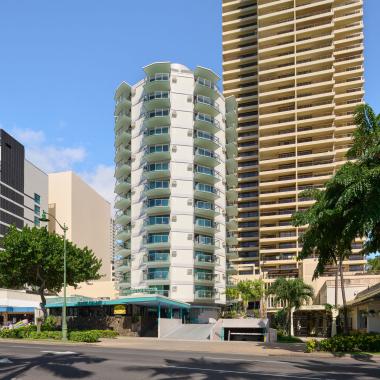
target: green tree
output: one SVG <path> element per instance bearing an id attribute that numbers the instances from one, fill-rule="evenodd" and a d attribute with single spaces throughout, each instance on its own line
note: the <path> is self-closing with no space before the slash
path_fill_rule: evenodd
<path id="1" fill-rule="evenodd" d="M 287 315 L 287 324 L 289 337 L 291 334 L 291 316 L 293 308 L 297 310 L 302 304 L 310 299 L 314 296 L 314 292 L 313 288 L 309 285 L 305 284 L 302 279 L 287 279 L 280 277 L 275 280 L 275 282 L 269 287 L 269 294 L 273 294 L 275 302 L 281 302 L 283 305 L 283 309 Z"/>
<path id="2" fill-rule="evenodd" d="M 262 301 L 265 293 L 264 281 L 260 280 L 245 280 L 238 282 L 237 287 L 241 300 L 242 298 L 243 304 L 244 312 L 247 313 L 248 303 L 252 301 Z"/>
<path id="3" fill-rule="evenodd" d="M 232 301 L 240 299 L 239 298 L 239 292 L 237 288 L 235 287 L 230 287 L 226 288 L 226 297 L 228 301 Z"/>
<path id="4" fill-rule="evenodd" d="M 378 251 L 380 246 L 380 116 L 376 116 L 371 107 L 365 104 L 357 107 L 354 117 L 354 121 L 357 127 L 354 133 L 352 146 L 347 153 L 347 158 L 355 160 L 346 162 L 327 183 L 324 190 L 308 190 L 300 195 L 310 197 L 316 201 L 310 209 L 294 214 L 293 221 L 295 226 L 309 225 L 300 240 L 303 245 L 300 255 L 301 259 L 314 255 L 318 255 L 318 264 L 314 274 L 314 278 L 323 274 L 326 266 L 333 264 L 337 265 L 340 273 L 344 318 L 344 327 L 346 334 L 348 330 L 348 320 L 343 273 L 343 261 L 348 258 L 352 251 L 352 244 L 356 238 L 366 239 L 361 253 L 366 254 Z"/>
<path id="5" fill-rule="evenodd" d="M 378 255 L 374 257 L 368 259 L 368 263 L 369 269 L 371 272 L 375 272 L 380 271 L 380 255 Z"/>
<path id="6" fill-rule="evenodd" d="M 41 298 L 41 308 L 46 319 L 46 292 L 60 292 L 63 286 L 63 238 L 55 233 L 49 233 L 46 228 L 32 228 L 25 226 L 21 231 L 11 225 L 8 233 L 1 240 L 1 245 L 3 249 L 0 253 L 0 286 L 8 288 L 23 288 L 28 287 L 36 290 Z M 97 259 L 92 251 L 87 248 L 81 249 L 72 243 L 67 241 L 67 284 L 75 287 L 78 283 L 86 281 L 99 279 L 101 277 L 98 272 L 101 266 L 101 260 Z"/>

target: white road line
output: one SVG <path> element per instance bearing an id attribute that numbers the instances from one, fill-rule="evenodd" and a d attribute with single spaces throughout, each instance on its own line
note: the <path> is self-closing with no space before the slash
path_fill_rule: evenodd
<path id="1" fill-rule="evenodd" d="M 52 351 L 44 350 L 40 352 L 44 353 L 48 353 L 58 355 L 64 355 L 77 354 L 76 352 L 68 351 Z"/>
<path id="2" fill-rule="evenodd" d="M 191 370 L 195 370 L 207 372 L 227 373 L 242 374 L 246 374 L 260 376 L 278 377 L 283 378 L 301 379 L 314 380 L 334 380 L 324 377 L 319 377 L 299 376 L 282 374 L 264 373 L 256 372 L 242 371 L 224 370 L 226 369 L 220 370 L 216 369 L 204 368 L 192 367 L 168 365 L 164 365 L 163 367 L 169 368 L 173 368 Z"/>
<path id="3" fill-rule="evenodd" d="M 244 362 L 251 362 L 270 363 L 289 364 L 291 364 L 290 363 L 286 361 L 269 360 L 265 360 L 264 361 L 265 357 L 263 357 L 263 360 L 247 359 L 232 358 L 216 357 L 207 356 L 203 356 L 203 358 L 208 359 L 220 360 Z"/>

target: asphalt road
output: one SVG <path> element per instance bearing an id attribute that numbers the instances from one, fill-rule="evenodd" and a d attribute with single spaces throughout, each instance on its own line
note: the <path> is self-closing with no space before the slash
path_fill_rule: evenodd
<path id="1" fill-rule="evenodd" d="M 155 380 L 172 379 L 183 380 L 187 379 L 208 380 L 269 379 L 306 379 L 310 380 L 345 379 L 380 379 L 380 362 L 379 358 L 362 357 L 357 359 L 349 358 L 319 358 L 315 356 L 305 357 L 220 355 L 191 352 L 147 350 L 138 350 L 76 345 L 52 345 L 0 342 L 0 380 L 16 380 L 87 379 L 112 380 L 116 379 L 131 380 L 140 380 L 151 379 Z M 170 342 L 167 347 L 170 351 Z"/>

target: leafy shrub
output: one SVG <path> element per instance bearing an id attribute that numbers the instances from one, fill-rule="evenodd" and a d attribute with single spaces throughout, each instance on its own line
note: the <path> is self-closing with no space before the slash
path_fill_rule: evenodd
<path id="1" fill-rule="evenodd" d="M 43 331 L 39 332 L 35 331 L 30 333 L 29 338 L 34 339 L 47 339 L 60 340 L 62 339 L 62 335 L 61 331 Z"/>
<path id="2" fill-rule="evenodd" d="M 99 341 L 100 335 L 97 331 L 98 330 L 85 330 L 83 331 L 73 331 L 69 333 L 69 340 L 70 340 L 78 342 L 84 342 L 91 343 Z"/>
<path id="3" fill-rule="evenodd" d="M 277 334 L 278 342 L 283 343 L 302 343 L 302 340 L 300 338 L 292 336 Z"/>
<path id="4" fill-rule="evenodd" d="M 0 330 L 0 338 L 18 338 L 16 330 L 12 329 L 9 329 L 8 328 Z"/>
<path id="5" fill-rule="evenodd" d="M 353 352 L 357 351 L 376 352 L 380 352 L 380 334 L 356 334 L 352 335 L 338 335 L 331 338 L 325 339 L 318 341 L 314 340 L 307 342 L 307 349 L 309 353 L 316 350 L 320 351 L 341 352 Z"/>
<path id="6" fill-rule="evenodd" d="M 99 336 L 99 338 L 115 338 L 119 335 L 118 332 L 111 330 L 90 330 L 88 331 L 96 332 Z"/>
<path id="7" fill-rule="evenodd" d="M 41 328 L 42 331 L 53 331 L 57 329 L 57 323 L 58 321 L 56 317 L 51 315 L 49 315 L 43 322 Z"/>
<path id="8" fill-rule="evenodd" d="M 317 348 L 318 343 L 316 339 L 311 339 L 306 342 L 306 351 L 309 353 L 314 352 Z"/>

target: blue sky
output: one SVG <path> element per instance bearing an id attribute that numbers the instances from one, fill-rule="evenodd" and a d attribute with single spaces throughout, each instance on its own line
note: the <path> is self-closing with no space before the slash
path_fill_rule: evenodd
<path id="1" fill-rule="evenodd" d="M 148 0 L 144 1 L 120 0 L 99 1 L 89 0 L 68 0 L 62 1 L 40 0 L 0 0 L 0 126 L 17 136 L 26 145 L 29 158 L 48 172 L 71 169 L 75 170 L 108 199 L 112 198 L 113 178 L 113 94 L 116 87 L 122 80 L 133 83 L 143 77 L 142 67 L 151 62 L 166 60 L 182 63 L 192 68 L 198 65 L 207 66 L 221 74 L 221 0 Z M 378 20 L 380 0 L 365 0 L 366 100 L 380 113 L 380 99 L 375 92 L 379 87 L 378 64 L 380 27 Z"/>

